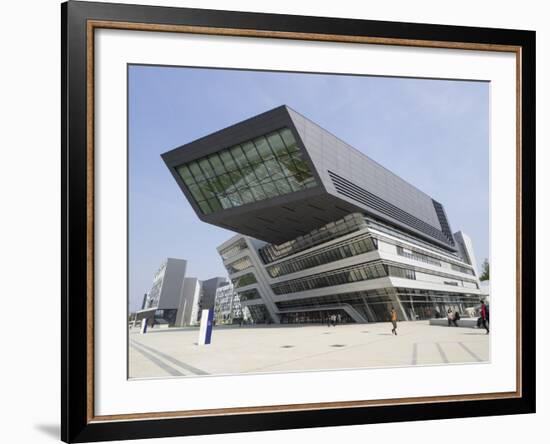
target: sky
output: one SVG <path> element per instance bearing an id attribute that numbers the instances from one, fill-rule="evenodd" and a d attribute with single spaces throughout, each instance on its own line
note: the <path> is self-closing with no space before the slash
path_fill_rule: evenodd
<path id="1" fill-rule="evenodd" d="M 453 232 L 460 230 L 471 236 L 479 266 L 489 254 L 489 83 L 483 82 L 299 73 L 292 73 L 133 65 L 129 67 L 128 146 L 129 167 L 129 310 L 139 309 L 144 295 L 151 287 L 153 276 L 166 256 L 188 260 L 186 275 L 204 280 L 216 276 L 227 276 L 216 248 L 235 233 L 200 221 L 160 157 L 165 152 L 240 121 L 283 104 L 287 105 L 370 157 L 444 205 Z"/>

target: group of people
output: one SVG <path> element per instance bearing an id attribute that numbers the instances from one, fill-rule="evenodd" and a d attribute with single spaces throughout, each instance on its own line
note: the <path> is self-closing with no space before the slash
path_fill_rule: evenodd
<path id="1" fill-rule="evenodd" d="M 480 317 L 478 320 L 478 327 L 484 326 L 482 327 L 486 329 L 486 334 L 489 334 L 489 308 L 482 299 L 480 310 Z M 450 307 L 447 312 L 448 326 L 454 326 L 458 327 L 458 322 L 460 319 L 460 315 L 458 311 L 454 312 Z M 392 334 L 397 335 L 397 321 L 398 317 L 395 309 L 392 305 L 390 313 L 390 320 L 392 324 Z"/>
<path id="2" fill-rule="evenodd" d="M 489 308 L 482 299 L 480 309 L 480 316 L 477 323 L 478 328 L 482 327 L 486 329 L 486 334 L 489 334 L 490 330 L 489 329 Z M 452 309 L 449 308 L 447 314 L 448 324 L 449 326 L 453 325 L 458 327 L 457 321 L 460 320 L 460 316 L 458 312 L 453 313 Z"/>
<path id="3" fill-rule="evenodd" d="M 331 315 L 327 317 L 327 326 L 329 327 L 332 325 L 334 328 L 338 322 L 338 324 L 342 322 L 342 318 L 341 314 L 337 313 L 339 314 L 331 314 Z"/>
<path id="4" fill-rule="evenodd" d="M 447 312 L 447 316 L 448 324 L 449 327 L 453 325 L 456 327 L 458 327 L 458 325 L 457 321 L 461 320 L 460 319 L 460 315 L 458 311 L 457 311 L 453 313 L 453 311 L 450 307 Z"/>

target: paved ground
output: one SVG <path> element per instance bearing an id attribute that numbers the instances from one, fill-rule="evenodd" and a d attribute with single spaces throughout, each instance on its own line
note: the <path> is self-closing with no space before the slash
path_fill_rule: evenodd
<path id="1" fill-rule="evenodd" d="M 131 378 L 178 376 L 192 376 L 212 374 L 256 373 L 347 368 L 359 368 L 484 362 L 489 360 L 490 335 L 479 329 L 430 326 L 427 321 L 398 323 L 398 336 L 391 335 L 391 323 L 359 324 L 342 325 L 335 327 L 319 326 L 214 328 L 211 345 L 197 346 L 198 329 L 181 329 L 153 330 L 143 336 L 137 328 L 130 331 L 129 342 L 129 374 Z"/>

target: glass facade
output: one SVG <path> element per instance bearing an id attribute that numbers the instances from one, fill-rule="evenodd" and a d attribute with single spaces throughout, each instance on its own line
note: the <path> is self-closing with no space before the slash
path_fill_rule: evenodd
<path id="1" fill-rule="evenodd" d="M 403 308 L 407 313 L 410 319 L 418 319 L 443 318 L 447 316 L 447 311 L 450 307 L 455 313 L 457 311 L 464 315 L 467 308 L 475 307 L 479 305 L 479 296 L 473 295 L 439 292 L 417 289 L 397 288 L 396 290 L 401 304 Z"/>
<path id="2" fill-rule="evenodd" d="M 389 321 L 392 306 L 396 308 L 400 305 L 405 311 L 410 320 L 446 317 L 447 310 L 450 308 L 463 314 L 467 308 L 479 306 L 479 297 L 474 295 L 445 293 L 425 290 L 401 288 L 383 288 L 374 290 L 335 294 L 310 298 L 297 299 L 276 303 L 278 310 L 300 312 L 300 310 L 310 310 L 314 308 L 335 310 L 337 306 L 348 305 L 370 322 Z M 400 310 L 398 310 L 399 319 L 403 321 Z M 292 318 L 287 318 L 287 322 L 292 322 Z"/>
<path id="3" fill-rule="evenodd" d="M 456 271 L 458 271 L 467 274 L 474 275 L 474 271 L 472 269 L 462 266 L 454 264 L 451 264 L 451 268 Z"/>
<path id="4" fill-rule="evenodd" d="M 310 298 L 298 299 L 276 303 L 278 309 L 285 311 L 294 311 L 298 313 L 302 310 L 310 310 L 314 308 L 324 309 L 325 316 L 320 322 L 326 322 L 326 315 L 339 312 L 339 307 L 345 305 L 349 306 L 365 319 L 369 322 L 374 322 L 389 321 L 391 308 L 396 306 L 395 291 L 393 288 L 383 288 L 375 290 L 335 294 L 324 296 Z M 293 322 L 292 318 L 288 317 L 286 322 Z M 353 322 L 350 318 L 348 322 Z"/>
<path id="5" fill-rule="evenodd" d="M 401 256 L 414 260 L 441 267 L 441 263 L 440 261 L 429 256 L 425 254 L 412 250 L 405 249 L 401 246 L 397 246 L 397 253 Z"/>
<path id="6" fill-rule="evenodd" d="M 162 285 L 163 280 L 161 279 L 160 279 L 156 281 L 148 294 L 146 298 L 146 302 L 144 308 L 148 309 L 149 308 L 157 307 L 159 304 L 160 297 L 160 293 Z"/>
<path id="7" fill-rule="evenodd" d="M 259 324 L 264 323 L 268 323 L 268 324 L 273 322 L 272 318 L 264 304 L 255 304 L 253 305 L 249 305 L 248 308 L 252 319 L 254 323 L 258 323 Z"/>
<path id="8" fill-rule="evenodd" d="M 235 288 L 238 288 L 253 284 L 257 282 L 257 280 L 254 274 L 252 273 L 248 273 L 239 277 L 232 279 L 232 282 Z"/>
<path id="9" fill-rule="evenodd" d="M 317 184 L 309 167 L 302 154 L 290 129 L 283 128 L 270 133 L 220 151 L 177 167 L 176 170 L 203 214 L 210 214 L 221 210 L 256 202 L 316 186 Z"/>
<path id="10" fill-rule="evenodd" d="M 298 279 L 290 280 L 275 284 L 271 286 L 275 294 L 284 294 L 297 292 L 332 286 L 389 276 L 394 277 L 413 280 L 424 280 L 416 275 L 420 272 L 426 275 L 437 276 L 453 279 L 462 286 L 467 282 L 471 284 L 471 288 L 477 288 L 477 284 L 473 281 L 466 279 L 458 280 L 455 276 L 416 267 L 404 267 L 393 263 L 387 264 L 380 261 L 374 261 L 344 268 L 325 273 L 321 273 Z M 449 282 L 441 282 L 447 284 Z"/>
<path id="11" fill-rule="evenodd" d="M 428 249 L 433 250 L 447 258 L 458 260 L 459 258 L 456 253 L 452 253 L 434 244 L 422 240 L 417 237 L 414 237 L 400 230 L 395 227 L 369 217 L 365 220 L 368 226 L 374 229 L 406 241 Z"/>
<path id="12" fill-rule="evenodd" d="M 231 263 L 226 266 L 226 268 L 229 274 L 233 274 L 238 272 L 243 271 L 252 267 L 252 263 L 249 257 L 247 256 L 246 256 Z"/>
<path id="13" fill-rule="evenodd" d="M 378 278 L 387 276 L 387 272 L 386 268 L 381 261 L 373 261 L 375 262 L 366 263 L 356 266 L 341 269 L 326 273 L 322 273 L 310 276 L 300 279 L 296 279 L 272 285 L 273 292 L 278 295 L 304 291 L 319 288 Z"/>
<path id="14" fill-rule="evenodd" d="M 267 264 L 315 246 L 367 227 L 363 214 L 357 213 L 352 213 L 337 221 L 329 223 L 305 235 L 279 245 L 275 245 L 269 244 L 259 250 L 260 258 Z"/>
<path id="15" fill-rule="evenodd" d="M 249 301 L 251 300 L 260 299 L 261 297 L 257 289 L 253 288 L 255 289 L 248 290 L 241 292 L 238 293 L 240 301 L 243 302 Z"/>
<path id="16" fill-rule="evenodd" d="M 274 278 L 276 277 L 314 267 L 320 265 L 336 261 L 375 250 L 377 246 L 376 240 L 367 235 L 354 238 L 331 246 L 300 257 L 267 267 L 268 274 Z"/>
<path id="17" fill-rule="evenodd" d="M 238 241 L 232 244 L 228 247 L 220 251 L 220 254 L 223 260 L 225 260 L 237 255 L 238 254 L 243 251 L 247 249 L 246 241 L 242 238 L 241 237 Z"/>
<path id="18" fill-rule="evenodd" d="M 163 321 L 171 325 L 174 325 L 176 321 L 177 313 L 177 309 L 163 309 L 159 310 L 156 310 L 155 313 L 154 317 L 155 323 L 160 323 Z"/>

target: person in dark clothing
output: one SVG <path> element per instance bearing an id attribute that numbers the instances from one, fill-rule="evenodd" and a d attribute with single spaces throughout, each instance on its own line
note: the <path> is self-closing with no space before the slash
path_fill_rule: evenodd
<path id="1" fill-rule="evenodd" d="M 456 311 L 454 315 L 453 322 L 454 326 L 457 327 L 458 327 L 457 321 L 461 320 L 460 319 L 460 315 L 458 311 Z"/>
<path id="2" fill-rule="evenodd" d="M 393 306 L 391 307 L 390 316 L 390 320 L 392 324 L 392 334 L 397 335 L 397 322 L 398 316 L 397 318 L 397 313 Z"/>
<path id="3" fill-rule="evenodd" d="M 489 334 L 489 329 L 488 325 L 489 321 L 489 311 L 487 306 L 484 301 L 481 301 L 481 314 L 482 324 L 483 326 L 486 330 L 486 334 Z"/>

